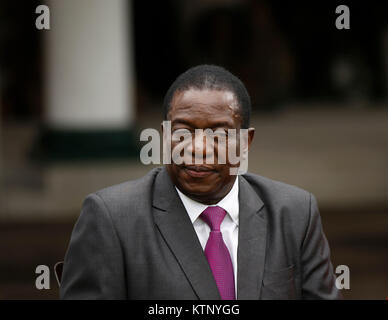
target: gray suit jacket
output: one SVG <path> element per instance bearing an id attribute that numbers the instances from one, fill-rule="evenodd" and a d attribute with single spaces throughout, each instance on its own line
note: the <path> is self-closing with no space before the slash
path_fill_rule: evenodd
<path id="1" fill-rule="evenodd" d="M 192 224 L 165 168 L 156 168 L 140 179 L 113 186 L 89 195 L 85 200 L 81 214 L 74 228 L 65 258 L 60 294 L 62 299 L 221 299 L 209 266 Z M 298 188 L 249 173 L 239 177 L 239 218 L 237 299 L 336 299 L 342 297 L 335 286 L 335 278 L 330 260 L 330 249 L 322 229 L 317 203 L 313 195 Z"/>

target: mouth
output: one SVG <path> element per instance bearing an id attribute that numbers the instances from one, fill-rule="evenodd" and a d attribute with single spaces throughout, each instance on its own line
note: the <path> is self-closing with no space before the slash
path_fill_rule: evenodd
<path id="1" fill-rule="evenodd" d="M 198 178 L 202 178 L 210 175 L 216 172 L 215 171 L 213 168 L 212 168 L 202 165 L 183 165 L 182 167 L 185 172 L 192 177 Z"/>

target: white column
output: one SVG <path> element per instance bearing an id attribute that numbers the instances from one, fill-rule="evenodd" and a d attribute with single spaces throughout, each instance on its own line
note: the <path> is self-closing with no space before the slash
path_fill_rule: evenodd
<path id="1" fill-rule="evenodd" d="M 119 129 L 128 128 L 133 123 L 134 113 L 133 63 L 131 38 L 130 3 L 124 0 L 51 0 L 46 2 L 50 10 L 50 30 L 46 30 L 46 52 L 45 56 L 46 86 L 46 123 L 49 128 L 63 130 L 80 130 Z"/>
<path id="2" fill-rule="evenodd" d="M 388 27 L 386 27 L 384 31 L 382 33 L 382 55 L 383 59 L 384 75 L 384 82 L 385 80 L 384 87 L 384 97 L 386 102 L 388 102 Z"/>

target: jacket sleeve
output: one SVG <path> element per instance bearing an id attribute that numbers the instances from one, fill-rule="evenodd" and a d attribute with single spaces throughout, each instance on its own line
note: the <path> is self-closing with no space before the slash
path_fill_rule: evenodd
<path id="1" fill-rule="evenodd" d="M 85 199 L 80 216 L 73 230 L 69 246 L 65 257 L 62 277 L 60 287 L 60 299 L 126 299 L 126 284 L 122 249 L 108 210 L 102 198 L 96 194 L 91 194 Z"/>
<path id="2" fill-rule="evenodd" d="M 323 231 L 317 202 L 314 195 L 310 194 L 310 216 L 306 234 L 302 246 L 301 258 L 302 268 L 302 299 L 342 299 L 342 295 L 337 288 L 335 284 L 335 276 L 330 258 L 330 250 L 328 242 Z"/>

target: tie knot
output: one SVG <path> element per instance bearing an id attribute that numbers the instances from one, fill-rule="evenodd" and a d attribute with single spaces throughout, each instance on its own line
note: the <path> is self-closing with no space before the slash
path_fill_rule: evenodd
<path id="1" fill-rule="evenodd" d="M 220 226 L 226 214 L 226 211 L 222 208 L 218 206 L 214 206 L 210 207 L 209 205 L 209 207 L 205 209 L 202 213 L 200 217 L 208 224 L 211 229 L 211 231 L 220 231 Z"/>

